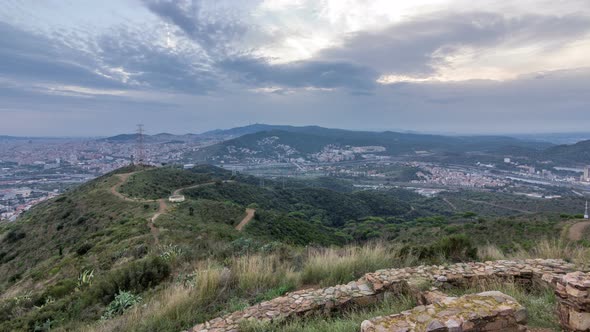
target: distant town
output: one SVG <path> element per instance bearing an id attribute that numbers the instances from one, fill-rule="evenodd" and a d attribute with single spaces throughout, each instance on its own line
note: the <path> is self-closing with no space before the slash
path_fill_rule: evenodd
<path id="1" fill-rule="evenodd" d="M 133 162 L 141 154 L 142 162 L 158 166 L 172 164 L 191 168 L 196 164 L 206 162 L 231 170 L 268 178 L 289 177 L 295 178 L 318 177 L 333 177 L 351 180 L 358 189 L 408 188 L 428 197 L 447 190 L 463 189 L 506 192 L 541 199 L 552 199 L 567 195 L 585 196 L 590 192 L 590 166 L 564 164 L 558 166 L 554 163 L 527 160 L 514 155 L 490 157 L 484 154 L 461 158 L 446 158 L 441 160 L 433 151 L 422 149 L 403 154 L 389 155 L 387 147 L 379 145 L 352 145 L 326 144 L 318 152 L 302 153 L 296 147 L 283 143 L 279 137 L 270 135 L 255 142 L 251 147 L 228 145 L 215 154 L 204 157 L 197 156 L 206 148 L 234 137 L 230 135 L 180 136 L 161 134 L 147 138 L 125 135 L 108 138 L 32 138 L 0 138 L 0 219 L 12 221 L 36 204 L 60 194 L 66 190 Z"/>

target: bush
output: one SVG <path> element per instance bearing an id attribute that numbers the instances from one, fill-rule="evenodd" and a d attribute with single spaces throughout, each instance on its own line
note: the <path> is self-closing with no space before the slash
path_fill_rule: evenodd
<path id="1" fill-rule="evenodd" d="M 106 304 L 110 303 L 114 298 L 117 293 L 121 290 L 139 293 L 157 285 L 170 275 L 170 266 L 164 260 L 159 257 L 153 257 L 134 262 L 123 268 L 112 271 L 107 275 L 100 279 L 92 285 L 90 293 L 92 297 L 92 301 L 101 301 Z"/>
<path id="2" fill-rule="evenodd" d="M 92 244 L 88 243 L 85 243 L 76 249 L 76 253 L 80 256 L 82 256 L 86 254 L 92 247 Z"/>
<path id="3" fill-rule="evenodd" d="M 5 242 L 9 243 L 13 243 L 18 241 L 26 237 L 26 233 L 16 230 L 11 230 L 6 236 L 4 240 Z"/>
<path id="4" fill-rule="evenodd" d="M 468 237 L 462 234 L 442 238 L 433 244 L 426 246 L 415 246 L 407 245 L 400 250 L 400 256 L 405 259 L 406 259 L 412 256 L 421 261 L 425 261 L 431 263 L 439 263 L 448 261 L 455 262 L 472 261 L 477 259 L 477 249 Z"/>
<path id="5" fill-rule="evenodd" d="M 44 299 L 51 298 L 58 299 L 63 297 L 73 292 L 77 285 L 76 281 L 69 279 L 64 279 L 52 286 L 47 289 L 43 296 Z"/>
<path id="6" fill-rule="evenodd" d="M 129 292 L 121 291 L 116 295 L 114 299 L 108 306 L 104 314 L 101 318 L 103 320 L 112 318 L 116 316 L 120 315 L 129 308 L 133 306 L 141 301 L 141 297 L 140 297 Z"/>

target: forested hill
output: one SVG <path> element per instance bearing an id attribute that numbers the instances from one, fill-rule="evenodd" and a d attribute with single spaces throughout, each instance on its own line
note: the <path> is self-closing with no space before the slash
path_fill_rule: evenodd
<path id="1" fill-rule="evenodd" d="M 547 150 L 543 151 L 543 157 L 549 160 L 558 161 L 563 161 L 574 162 L 588 165 L 590 162 L 590 140 L 586 140 L 570 145 L 560 145 L 548 148 Z"/>
<path id="2" fill-rule="evenodd" d="M 387 132 L 352 131 L 339 129 L 331 129 L 313 126 L 311 127 L 291 127 L 287 130 L 272 130 L 252 133 L 217 144 L 187 155 L 188 159 L 205 160 L 216 160 L 225 158 L 264 157 L 281 155 L 285 156 L 298 157 L 320 152 L 329 145 L 342 146 L 380 146 L 386 148 L 382 154 L 395 156 L 406 154 L 414 154 L 418 151 L 441 152 L 464 152 L 475 151 L 492 152 L 512 148 L 522 149 L 533 153 L 550 146 L 552 144 L 527 141 L 501 136 L 449 136 Z"/>

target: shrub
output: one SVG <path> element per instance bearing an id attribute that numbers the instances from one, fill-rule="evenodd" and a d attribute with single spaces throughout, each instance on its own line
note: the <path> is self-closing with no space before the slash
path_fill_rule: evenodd
<path id="1" fill-rule="evenodd" d="M 108 306 L 104 314 L 101 319 L 105 320 L 120 315 L 128 309 L 141 301 L 141 297 L 140 297 L 129 292 L 121 291 L 116 295 L 114 299 Z"/>
<path id="2" fill-rule="evenodd" d="M 69 279 L 64 279 L 52 286 L 47 289 L 43 296 L 44 299 L 51 298 L 58 299 L 63 297 L 71 293 L 75 289 L 77 285 L 76 281 Z"/>
<path id="3" fill-rule="evenodd" d="M 154 257 L 131 263 L 125 267 L 112 271 L 91 286 L 91 294 L 94 301 L 101 301 L 106 304 L 110 303 L 114 298 L 117 293 L 121 290 L 130 291 L 138 293 L 155 286 L 168 277 L 170 273 L 170 266 L 162 259 L 158 257 Z"/>
<path id="4" fill-rule="evenodd" d="M 9 243 L 13 243 L 18 241 L 26 237 L 26 233 L 23 232 L 18 230 L 11 230 L 6 236 L 4 240 L 5 242 Z"/>
<path id="5" fill-rule="evenodd" d="M 82 256 L 86 254 L 92 247 L 92 244 L 88 243 L 85 243 L 76 249 L 76 253 L 80 256 Z"/>
<path id="6" fill-rule="evenodd" d="M 477 259 L 477 249 L 468 237 L 462 234 L 442 238 L 433 244 L 426 246 L 417 246 L 407 245 L 400 250 L 400 256 L 405 259 L 413 256 L 420 261 L 425 261 L 429 263 L 440 263 L 448 261 L 455 262 L 472 261 Z"/>

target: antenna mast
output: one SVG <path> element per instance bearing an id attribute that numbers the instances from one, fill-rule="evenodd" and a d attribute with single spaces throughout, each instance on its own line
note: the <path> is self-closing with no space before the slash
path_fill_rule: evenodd
<path id="1" fill-rule="evenodd" d="M 136 164 L 141 165 L 145 164 L 145 157 L 144 136 L 144 125 L 142 124 L 138 124 L 137 127 L 137 145 L 136 150 L 137 148 L 136 154 L 137 158 L 136 160 Z"/>

